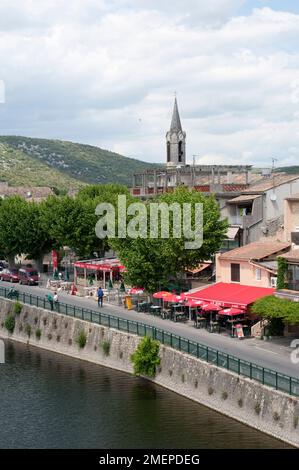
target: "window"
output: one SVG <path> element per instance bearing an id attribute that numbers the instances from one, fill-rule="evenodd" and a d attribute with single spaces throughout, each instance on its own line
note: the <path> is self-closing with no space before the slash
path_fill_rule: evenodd
<path id="1" fill-rule="evenodd" d="M 231 266 L 231 282 L 240 282 L 240 264 L 236 264 L 232 263 Z"/>
<path id="2" fill-rule="evenodd" d="M 167 162 L 170 162 L 170 142 L 167 142 Z"/>
<path id="3" fill-rule="evenodd" d="M 261 273 L 262 275 L 261 270 L 260 268 L 256 268 L 256 280 L 260 281 L 261 279 Z"/>
<path id="4" fill-rule="evenodd" d="M 178 161 L 181 162 L 182 162 L 183 150 L 182 145 L 182 141 L 179 141 L 178 152 Z"/>

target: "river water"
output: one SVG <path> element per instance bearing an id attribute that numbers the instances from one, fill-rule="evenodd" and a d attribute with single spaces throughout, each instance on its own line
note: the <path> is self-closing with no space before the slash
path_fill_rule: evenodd
<path id="1" fill-rule="evenodd" d="M 6 364 L 0 366 L 0 448 L 199 448 L 284 448 L 285 444 L 191 401 L 142 379 L 133 377 L 127 374 L 32 347 L 8 341 L 6 345 Z"/>

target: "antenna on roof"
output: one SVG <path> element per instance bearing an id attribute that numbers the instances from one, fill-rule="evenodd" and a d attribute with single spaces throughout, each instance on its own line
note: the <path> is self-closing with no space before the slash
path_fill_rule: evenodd
<path id="1" fill-rule="evenodd" d="M 278 160 L 277 158 L 273 157 L 272 158 L 272 177 L 273 191 L 273 195 L 271 196 L 271 200 L 275 201 L 276 200 L 275 189 L 275 164 Z"/>
<path id="2" fill-rule="evenodd" d="M 277 158 L 273 157 L 272 158 L 272 174 L 274 172 L 275 168 L 275 163 L 279 160 Z"/>

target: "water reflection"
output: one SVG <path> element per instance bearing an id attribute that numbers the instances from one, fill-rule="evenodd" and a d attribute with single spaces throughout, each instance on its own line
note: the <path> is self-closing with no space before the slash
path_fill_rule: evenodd
<path id="1" fill-rule="evenodd" d="M 0 394 L 1 398 L 0 417 L 0 448 L 180 448 L 283 448 L 284 444 L 263 434 L 149 382 L 123 373 L 17 343 L 8 342 L 6 353 L 7 364 L 0 366 Z"/>

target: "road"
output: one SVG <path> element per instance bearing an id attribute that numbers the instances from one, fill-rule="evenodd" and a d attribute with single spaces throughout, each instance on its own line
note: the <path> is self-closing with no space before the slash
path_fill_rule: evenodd
<path id="1" fill-rule="evenodd" d="M 121 307 L 106 303 L 101 310 L 101 312 L 113 315 L 118 317 L 140 322 L 152 326 L 159 328 L 182 337 L 202 344 L 261 366 L 299 379 L 299 364 L 295 364 L 291 362 L 290 354 L 293 350 L 290 346 L 292 338 L 287 338 L 277 339 L 265 342 L 258 339 L 251 338 L 240 340 L 223 335 L 209 333 L 204 329 L 194 329 L 193 322 L 177 323 L 147 314 L 137 312 L 133 310 L 129 311 Z M 96 310 L 99 310 L 97 304 L 94 299 L 78 297 L 63 293 L 59 293 L 59 300 L 69 304 Z M 46 289 L 41 287 L 33 286 L 14 285 L 15 288 L 22 292 L 28 292 L 42 297 L 50 292 Z M 11 288 L 12 284 L 4 282 L 0 282 L 0 286 Z"/>

